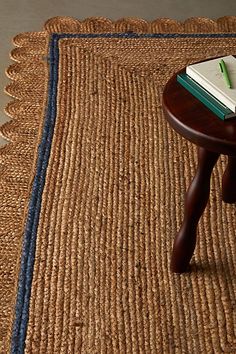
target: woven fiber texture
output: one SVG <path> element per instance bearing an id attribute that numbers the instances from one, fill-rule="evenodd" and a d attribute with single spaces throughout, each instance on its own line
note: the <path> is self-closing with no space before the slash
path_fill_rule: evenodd
<path id="1" fill-rule="evenodd" d="M 27 353 L 227 353 L 236 353 L 236 279 L 235 206 L 223 204 L 220 195 L 222 177 L 226 164 L 225 156 L 220 157 L 213 173 L 209 203 L 199 223 L 197 245 L 192 264 L 192 272 L 181 275 L 170 274 L 169 264 L 173 238 L 183 219 L 184 193 L 192 178 L 196 167 L 196 148 L 171 130 L 165 121 L 162 110 L 162 94 L 164 86 L 173 73 L 192 62 L 221 55 L 235 54 L 236 42 L 236 17 L 224 17 L 215 21 L 203 18 L 191 18 L 182 23 L 169 19 L 158 19 L 152 22 L 136 19 L 122 19 L 115 22 L 102 18 L 93 18 L 82 21 L 64 17 L 57 17 L 47 21 L 42 32 L 20 34 L 14 40 L 15 48 L 11 55 L 16 63 L 10 66 L 7 72 L 12 81 L 5 91 L 14 98 L 5 110 L 13 120 L 1 127 L 1 134 L 11 142 L 0 150 L 0 233 L 0 353 Z"/>

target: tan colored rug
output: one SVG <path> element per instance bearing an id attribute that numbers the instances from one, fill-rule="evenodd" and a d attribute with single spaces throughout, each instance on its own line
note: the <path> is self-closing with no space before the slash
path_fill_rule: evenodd
<path id="1" fill-rule="evenodd" d="M 1 133 L 11 142 L 0 150 L 0 300 L 0 353 L 89 353 L 177 353 L 185 354 L 236 353 L 236 224 L 235 205 L 222 204 L 220 192 L 221 178 L 225 165 L 224 156 L 219 160 L 212 178 L 210 201 L 199 224 L 197 248 L 192 263 L 192 272 L 181 275 L 170 274 L 169 263 L 173 238 L 182 221 L 184 193 L 192 178 L 196 163 L 195 147 L 180 137 L 168 127 L 162 112 L 162 94 L 164 85 L 173 73 L 189 63 L 209 57 L 236 53 L 236 17 L 224 17 L 215 21 L 202 18 L 193 18 L 181 23 L 168 19 L 159 19 L 149 23 L 143 20 L 125 19 L 114 22 L 99 17 L 82 21 L 69 18 L 55 18 L 47 21 L 42 32 L 19 34 L 14 40 L 15 48 L 11 54 L 15 62 L 7 72 L 12 81 L 6 90 L 14 99 L 5 110 L 12 120 L 1 128 Z"/>

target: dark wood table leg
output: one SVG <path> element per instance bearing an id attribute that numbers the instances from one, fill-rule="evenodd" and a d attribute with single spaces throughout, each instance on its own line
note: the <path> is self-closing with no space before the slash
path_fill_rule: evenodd
<path id="1" fill-rule="evenodd" d="M 222 181 L 222 198 L 224 202 L 229 203 L 235 203 L 236 201 L 236 157 L 228 156 L 228 164 L 223 176 Z"/>
<path id="2" fill-rule="evenodd" d="M 189 263 L 194 251 L 196 243 L 196 234 L 198 222 L 205 208 L 209 198 L 210 186 L 210 179 L 213 168 L 217 161 L 219 154 L 202 148 L 198 148 L 198 167 L 194 178 L 186 194 L 185 203 L 185 210 L 184 219 L 180 230 L 176 236 L 174 243 L 171 262 L 171 269 L 173 272 L 180 273 L 187 271 Z"/>

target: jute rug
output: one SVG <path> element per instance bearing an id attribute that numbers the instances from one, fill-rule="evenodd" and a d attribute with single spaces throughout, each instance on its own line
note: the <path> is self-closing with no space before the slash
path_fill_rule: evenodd
<path id="1" fill-rule="evenodd" d="M 192 263 L 192 272 L 181 275 L 170 274 L 169 265 L 172 243 L 183 217 L 184 193 L 194 174 L 196 163 L 195 147 L 180 137 L 168 127 L 162 112 L 162 94 L 164 85 L 173 73 L 191 62 L 220 55 L 236 54 L 236 17 L 224 17 L 215 21 L 202 18 L 193 18 L 182 23 L 168 19 L 159 19 L 149 23 L 143 20 L 125 19 L 114 22 L 99 17 L 80 21 L 69 18 L 55 18 L 47 21 L 42 32 L 19 34 L 14 40 L 15 48 L 11 54 L 15 62 L 7 72 L 12 81 L 6 90 L 14 99 L 5 109 L 12 120 L 1 128 L 1 134 L 10 141 L 0 152 L 1 175 L 0 182 L 0 300 L 0 327 L 1 353 L 163 353 L 236 353 L 236 276 L 235 205 L 223 205 L 220 193 L 221 179 L 226 162 L 223 156 L 217 165 L 212 178 L 210 201 L 199 224 L 197 248 Z"/>

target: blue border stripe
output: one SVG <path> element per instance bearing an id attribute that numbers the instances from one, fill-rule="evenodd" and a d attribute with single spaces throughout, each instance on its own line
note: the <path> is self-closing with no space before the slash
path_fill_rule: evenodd
<path id="1" fill-rule="evenodd" d="M 67 38 L 130 38 L 139 38 L 137 39 L 144 38 L 151 38 L 155 39 L 160 38 L 236 38 L 236 33 L 181 33 L 149 33 L 151 34 L 146 33 L 142 34 L 143 33 L 126 32 L 128 33 L 105 33 L 83 34 L 58 34 L 54 33 L 52 36 L 56 39 Z"/>
<path id="2" fill-rule="evenodd" d="M 12 342 L 11 353 L 23 353 L 24 349 L 27 325 L 29 314 L 29 304 L 33 274 L 33 270 L 36 244 L 36 240 L 37 230 L 41 207 L 42 196 L 50 152 L 53 135 L 56 113 L 56 107 L 57 81 L 58 61 L 54 60 L 55 56 L 55 47 L 53 42 L 50 47 L 50 56 L 51 60 L 49 78 L 49 95 L 48 104 L 41 142 L 38 148 L 38 156 L 36 172 L 33 183 L 25 232 L 24 236 L 21 260 L 21 267 L 19 276 L 18 289 L 15 312 L 15 320 L 12 335 Z"/>
<path id="3" fill-rule="evenodd" d="M 24 235 L 19 278 L 15 312 L 15 319 L 13 327 L 11 347 L 11 354 L 18 354 L 24 353 L 25 341 L 29 316 L 29 307 L 35 255 L 37 231 L 41 207 L 42 197 L 53 136 L 57 109 L 56 103 L 57 99 L 58 67 L 59 57 L 58 41 L 62 38 L 154 38 L 236 38 L 236 33 L 221 33 L 205 34 L 201 33 L 197 34 L 177 33 L 170 33 L 140 34 L 129 32 L 123 33 L 79 34 L 52 34 L 51 39 L 49 53 L 49 69 L 48 102 L 41 142 L 38 148 L 38 156 L 35 175 L 29 204 L 29 208 Z"/>

